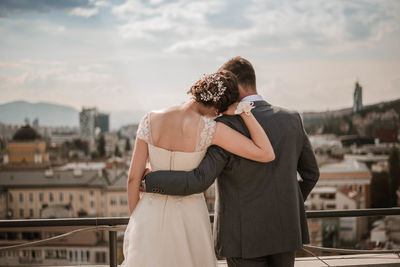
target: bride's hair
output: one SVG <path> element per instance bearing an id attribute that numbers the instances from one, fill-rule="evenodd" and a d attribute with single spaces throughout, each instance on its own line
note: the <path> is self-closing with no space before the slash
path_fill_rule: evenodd
<path id="1" fill-rule="evenodd" d="M 221 113 L 227 110 L 229 106 L 238 101 L 239 95 L 237 79 L 235 75 L 231 71 L 223 70 L 218 72 L 211 74 L 205 76 L 194 84 L 190 89 L 188 93 L 192 94 L 196 102 L 202 103 L 206 106 L 214 107 Z"/>

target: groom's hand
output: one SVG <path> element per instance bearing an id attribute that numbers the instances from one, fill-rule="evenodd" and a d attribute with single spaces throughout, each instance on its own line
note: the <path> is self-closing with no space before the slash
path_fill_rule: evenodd
<path id="1" fill-rule="evenodd" d="M 146 192 L 145 183 L 143 180 L 146 175 L 151 172 L 151 169 L 149 168 L 145 168 L 142 178 L 142 183 L 141 181 L 139 190 L 142 192 Z"/>

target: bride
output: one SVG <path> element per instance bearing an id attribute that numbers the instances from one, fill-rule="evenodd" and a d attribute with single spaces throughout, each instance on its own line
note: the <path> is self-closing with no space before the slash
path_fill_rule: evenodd
<path id="1" fill-rule="evenodd" d="M 222 71 L 206 76 L 195 83 L 190 89 L 188 93 L 192 94 L 192 99 L 186 103 L 160 111 L 147 113 L 142 119 L 139 125 L 135 146 L 130 166 L 127 187 L 128 200 L 131 216 L 124 235 L 123 252 L 125 259 L 121 266 L 130 267 L 138 266 L 143 267 L 208 267 L 217 265 L 213 244 L 208 212 L 203 193 L 186 196 L 172 196 L 153 193 L 145 193 L 140 197 L 140 184 L 148 160 L 152 170 L 192 170 L 198 166 L 210 145 L 217 145 L 230 152 L 242 157 L 261 162 L 268 162 L 273 160 L 275 156 L 272 147 L 266 134 L 251 112 L 252 102 L 235 103 L 239 96 L 236 77 L 230 71 Z M 222 113 L 228 115 L 240 115 L 249 130 L 251 140 L 222 123 L 213 121 L 215 117 Z"/>

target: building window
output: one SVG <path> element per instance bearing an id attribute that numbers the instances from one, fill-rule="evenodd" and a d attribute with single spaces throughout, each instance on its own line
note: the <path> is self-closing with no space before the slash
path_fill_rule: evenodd
<path id="1" fill-rule="evenodd" d="M 12 203 L 13 201 L 13 196 L 10 192 L 8 195 L 9 195 L 9 202 Z"/>
<path id="2" fill-rule="evenodd" d="M 320 193 L 320 198 L 323 199 L 335 199 L 335 193 L 322 193 L 321 195 Z"/>
<path id="3" fill-rule="evenodd" d="M 49 195 L 49 202 L 53 202 L 54 200 L 54 196 L 53 192 L 50 192 Z"/>
<path id="4" fill-rule="evenodd" d="M 129 203 L 127 203 L 127 198 L 126 197 L 122 197 L 121 195 L 120 200 L 120 204 L 121 206 L 125 206 Z"/>
<path id="5" fill-rule="evenodd" d="M 90 253 L 87 249 L 86 254 L 86 258 L 87 262 L 90 262 Z"/>
<path id="6" fill-rule="evenodd" d="M 90 190 L 90 196 L 93 196 L 94 195 L 94 191 L 92 190 Z"/>
<path id="7" fill-rule="evenodd" d="M 83 193 L 80 193 L 80 194 L 79 198 L 82 203 L 84 201 L 84 197 Z"/>
<path id="8" fill-rule="evenodd" d="M 94 201 L 90 201 L 90 207 L 93 208 L 94 208 Z"/>
<path id="9" fill-rule="evenodd" d="M 116 201 L 115 197 L 111 197 L 110 201 L 110 205 L 115 206 L 116 205 Z"/>
<path id="10" fill-rule="evenodd" d="M 343 209 L 348 209 L 348 205 L 346 203 L 343 207 Z"/>
<path id="11" fill-rule="evenodd" d="M 63 192 L 59 192 L 59 202 L 63 202 L 64 200 Z"/>
<path id="12" fill-rule="evenodd" d="M 43 194 L 41 191 L 39 194 L 39 201 L 42 202 L 43 202 Z"/>
<path id="13" fill-rule="evenodd" d="M 359 184 L 358 191 L 360 193 L 362 193 L 363 190 L 361 189 L 363 189 L 361 184 L 360 186 Z"/>
<path id="14" fill-rule="evenodd" d="M 19 201 L 22 202 L 24 201 L 24 198 L 23 193 L 19 193 Z"/>
<path id="15" fill-rule="evenodd" d="M 95 253 L 96 263 L 105 263 L 106 261 L 106 257 L 105 252 L 97 252 Z"/>
<path id="16" fill-rule="evenodd" d="M 34 217 L 34 211 L 31 207 L 29 210 L 29 217 L 32 218 Z"/>
<path id="17" fill-rule="evenodd" d="M 24 218 L 24 209 L 19 209 L 19 212 L 20 218 Z"/>
<path id="18" fill-rule="evenodd" d="M 327 204 L 326 207 L 328 209 L 335 209 L 336 207 L 336 205 L 334 204 Z"/>
<path id="19" fill-rule="evenodd" d="M 29 201 L 32 202 L 33 202 L 33 194 L 31 191 L 29 194 Z"/>
<path id="20" fill-rule="evenodd" d="M 69 201 L 72 202 L 73 202 L 74 197 L 74 193 L 72 191 L 69 195 Z"/>

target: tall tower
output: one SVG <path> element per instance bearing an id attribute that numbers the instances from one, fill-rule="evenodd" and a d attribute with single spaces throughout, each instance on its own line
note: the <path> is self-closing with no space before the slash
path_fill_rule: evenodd
<path id="1" fill-rule="evenodd" d="M 86 138 L 90 139 L 94 139 L 96 134 L 95 130 L 96 126 L 96 120 L 97 114 L 98 112 L 96 108 L 82 108 L 82 110 L 79 114 L 80 128 L 80 136 Z"/>
<path id="2" fill-rule="evenodd" d="M 358 82 L 358 80 L 355 85 L 354 96 L 353 112 L 357 112 L 361 110 L 362 108 L 362 88 Z"/>

